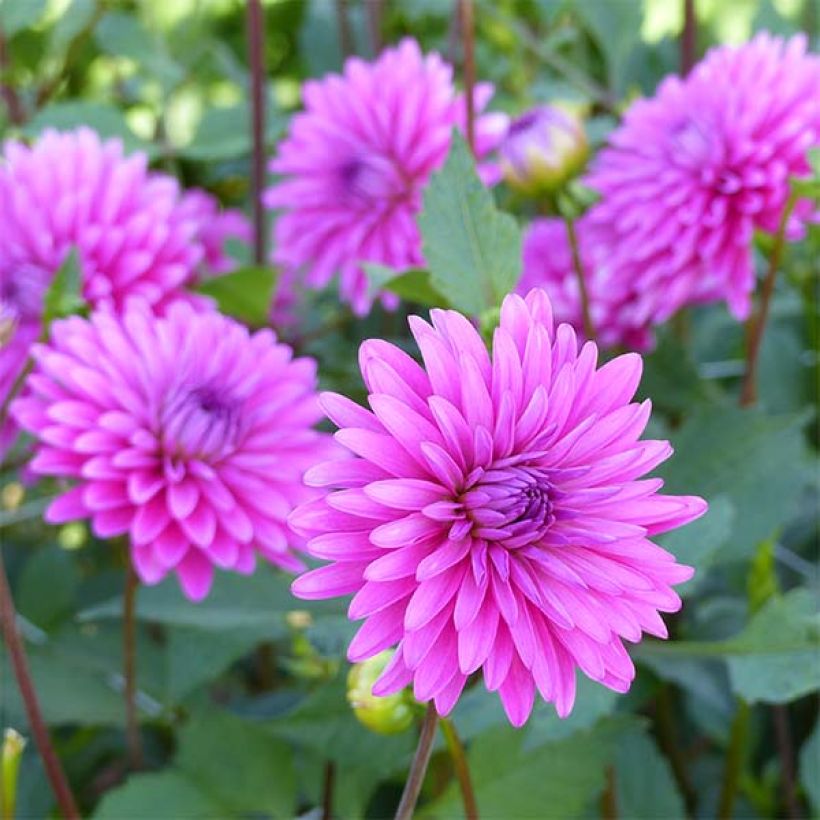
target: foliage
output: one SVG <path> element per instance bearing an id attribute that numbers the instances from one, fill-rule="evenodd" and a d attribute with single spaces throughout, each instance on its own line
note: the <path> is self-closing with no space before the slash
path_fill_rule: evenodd
<path id="1" fill-rule="evenodd" d="M 671 641 L 648 640 L 633 650 L 639 677 L 623 697 L 579 676 L 577 708 L 564 722 L 542 703 L 522 732 L 508 726 L 495 696 L 472 686 L 455 709 L 452 721 L 466 744 L 481 813 L 489 817 L 599 817 L 602 795 L 622 817 L 709 816 L 717 803 L 738 702 L 750 703 L 753 718 L 742 757 L 739 812 L 751 817 L 781 816 L 785 805 L 779 783 L 789 768 L 775 741 L 771 704 L 787 709 L 800 804 L 820 813 L 820 727 L 817 722 L 819 625 L 818 621 L 816 421 L 820 343 L 818 231 L 787 250 L 761 355 L 759 406 L 736 409 L 744 331 L 721 304 L 696 308 L 680 326 L 663 327 L 657 348 L 646 358 L 642 393 L 654 399 L 653 436 L 670 438 L 677 453 L 660 471 L 669 492 L 704 495 L 710 503 L 709 516 L 658 541 L 698 572 L 680 589 L 687 606 L 669 620 Z M 219 573 L 209 598 L 197 605 L 185 600 L 174 581 L 139 590 L 137 605 L 138 706 L 145 749 L 145 771 L 128 772 L 124 723 L 121 629 L 124 570 L 119 552 L 78 526 L 48 527 L 41 521 L 45 502 L 59 490 L 54 482 L 31 483 L 18 469 L 26 442 L 20 442 L 0 474 L 0 538 L 38 693 L 85 817 L 288 817 L 320 811 L 328 770 L 335 772 L 334 813 L 341 817 L 388 816 L 394 811 L 415 746 L 415 729 L 390 737 L 372 733 L 357 721 L 345 697 L 346 645 L 352 633 L 343 604 L 303 603 L 289 595 L 289 579 L 265 566 L 249 577 Z M 243 0 L 1 0 L 2 86 L 15 105 L 0 106 L 3 136 L 35 137 L 46 128 L 86 124 L 147 154 L 156 166 L 250 214 L 250 117 Z M 477 16 L 477 75 L 497 83 L 499 106 L 514 113 L 535 102 L 569 101 L 585 112 L 593 145 L 600 145 L 629 98 L 654 89 L 663 75 L 678 70 L 679 3 L 657 0 L 481 0 Z M 430 181 L 418 219 L 427 267 L 400 273 L 369 264 L 371 284 L 400 296 L 406 306 L 357 321 L 326 293 L 306 295 L 295 327 L 280 330 L 299 355 L 317 356 L 323 386 L 355 394 L 361 387 L 355 368 L 357 345 L 376 335 L 409 347 L 404 314 L 447 305 L 486 319 L 518 279 L 522 223 L 534 213 L 502 188 L 492 193 L 479 182 L 466 142 L 457 135 L 447 163 Z M 348 7 L 354 49 L 365 56 L 373 51 L 365 1 L 284 0 L 266 3 L 267 145 L 271 148 L 298 106 L 303 81 L 341 65 L 335 6 Z M 700 3 L 699 48 L 724 39 L 741 40 L 763 25 L 786 33 L 811 24 L 812 2 Z M 387 42 L 411 32 L 427 47 L 458 55 L 450 4 L 441 0 L 393 0 L 383 4 L 382 34 Z M 266 326 L 277 272 L 254 265 L 202 283 L 197 290 L 252 327 Z M 447 753 L 438 742 L 420 804 L 421 817 L 452 817 L 460 811 L 460 795 Z M 17 816 L 53 816 L 49 787 L 32 743 L 22 757 Z M 81 310 L 76 255 L 69 255 L 46 296 L 47 321 Z M 5 650 L 0 650 L 0 727 L 29 731 Z M 750 595 L 748 585 L 762 543 L 771 548 L 764 594 Z"/>

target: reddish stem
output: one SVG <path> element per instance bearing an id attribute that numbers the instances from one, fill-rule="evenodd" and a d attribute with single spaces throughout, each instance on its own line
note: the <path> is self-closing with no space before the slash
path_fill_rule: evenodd
<path id="1" fill-rule="evenodd" d="M 264 19 L 260 0 L 248 0 L 247 9 L 247 31 L 251 80 L 252 126 L 252 140 L 253 144 L 251 172 L 252 182 L 254 237 L 254 262 L 258 265 L 264 265 L 266 256 L 265 217 L 262 197 L 265 181 L 265 120 Z"/>
<path id="2" fill-rule="evenodd" d="M 683 0 L 683 28 L 680 41 L 680 63 L 681 75 L 685 77 L 690 72 L 696 61 L 697 20 L 695 8 L 695 0 Z"/>
<path id="3" fill-rule="evenodd" d="M 463 62 L 466 105 L 466 138 L 471 151 L 475 157 L 475 105 L 474 92 L 476 81 L 475 56 L 474 15 L 473 0 L 458 0 L 459 4 L 460 26 L 463 45 Z"/>

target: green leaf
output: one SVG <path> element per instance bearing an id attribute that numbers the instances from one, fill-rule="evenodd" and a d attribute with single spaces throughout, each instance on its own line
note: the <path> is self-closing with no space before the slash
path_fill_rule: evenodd
<path id="1" fill-rule="evenodd" d="M 0 5 L 0 28 L 8 39 L 18 32 L 35 25 L 43 14 L 47 5 L 47 0 L 1 0 Z"/>
<path id="2" fill-rule="evenodd" d="M 820 665 L 816 662 L 820 649 L 820 625 L 817 612 L 817 602 L 807 589 L 795 589 L 783 596 L 770 599 L 739 634 L 724 641 L 679 641 L 667 643 L 652 641 L 645 642 L 631 651 L 634 657 L 651 663 L 657 658 L 669 660 L 676 658 L 721 658 L 727 661 L 732 691 L 749 702 L 786 703 L 820 688 Z"/>
<path id="3" fill-rule="evenodd" d="M 142 620 L 177 626 L 186 626 L 216 632 L 238 628 L 268 629 L 270 636 L 281 634 L 284 627 L 284 615 L 289 609 L 304 608 L 303 603 L 294 601 L 289 590 L 289 580 L 283 575 L 261 567 L 254 575 L 246 577 L 232 573 L 217 573 L 210 593 L 204 601 L 194 604 L 182 594 L 175 579 L 170 578 L 155 587 L 140 587 L 136 604 L 136 616 Z M 122 611 L 122 598 L 118 597 L 83 611 L 77 617 L 82 622 L 92 622 L 99 619 L 120 618 Z"/>
<path id="4" fill-rule="evenodd" d="M 122 820 L 126 818 L 142 818 L 155 817 L 160 806 L 162 817 L 191 818 L 225 817 L 225 808 L 217 803 L 182 774 L 172 770 L 166 770 L 155 773 L 131 775 L 124 785 L 105 794 L 94 815 L 95 820 Z"/>
<path id="5" fill-rule="evenodd" d="M 270 268 L 254 266 L 237 269 L 231 273 L 201 282 L 196 288 L 198 292 L 211 297 L 217 301 L 220 311 L 240 320 L 252 326 L 267 326 L 270 306 L 276 282 L 276 272 Z"/>
<path id="6" fill-rule="evenodd" d="M 497 209 L 491 193 L 480 181 L 470 151 L 460 134 L 454 133 L 450 154 L 443 168 L 433 176 L 424 194 L 422 211 L 418 218 L 424 254 L 430 269 L 432 284 L 457 310 L 475 316 L 499 304 L 505 295 L 514 289 L 521 272 L 521 231 L 513 217 Z"/>
<path id="7" fill-rule="evenodd" d="M 804 743 L 800 751 L 799 764 L 800 779 L 814 811 L 813 817 L 820 815 L 820 775 L 820 737 L 820 722 L 818 722 L 809 738 Z"/>
<path id="8" fill-rule="evenodd" d="M 55 319 L 67 316 L 79 312 L 85 308 L 86 304 L 82 296 L 82 275 L 78 255 L 76 249 L 72 247 L 52 280 L 44 298 L 44 321 L 46 325 Z"/>
<path id="9" fill-rule="evenodd" d="M 618 753 L 615 759 L 615 793 L 619 817 L 653 820 L 657 818 L 682 818 L 686 816 L 685 806 L 677 788 L 669 763 L 661 754 L 652 738 L 643 729 L 624 733 L 618 744 Z"/>
<path id="10" fill-rule="evenodd" d="M 620 721 L 604 721 L 591 730 L 578 732 L 568 738 L 543 745 L 532 752 L 525 747 L 523 734 L 508 726 L 488 732 L 475 739 L 469 748 L 468 760 L 477 800 L 482 816 L 504 818 L 542 818 L 546 816 L 562 819 L 580 817 L 604 786 L 605 768 L 613 753 L 616 741 L 623 727 Z M 452 783 L 444 794 L 420 813 L 422 817 L 445 818 L 460 816 L 461 799 L 458 786 Z"/>
<path id="11" fill-rule="evenodd" d="M 36 113 L 27 125 L 22 130 L 26 136 L 34 138 L 47 128 L 54 128 L 60 130 L 68 130 L 82 126 L 90 127 L 103 138 L 121 138 L 126 151 L 140 150 L 146 153 L 151 160 L 158 152 L 157 147 L 138 138 L 127 124 L 122 111 L 108 104 L 78 100 L 71 100 L 52 103 Z"/>
<path id="12" fill-rule="evenodd" d="M 236 105 L 225 107 L 212 107 L 205 110 L 193 139 L 190 143 L 179 150 L 179 155 L 189 160 L 208 162 L 223 161 L 248 155 L 252 147 L 250 131 L 251 113 L 250 106 L 246 101 Z M 267 122 L 266 131 L 266 138 L 269 143 L 278 137 L 282 129 L 282 119 L 277 114 L 275 101 L 271 96 L 266 103 Z"/>
<path id="13" fill-rule="evenodd" d="M 733 533 L 719 554 L 721 561 L 748 559 L 759 542 L 768 538 L 790 518 L 806 479 L 806 451 L 802 429 L 806 421 L 805 414 L 768 416 L 758 411 L 729 408 L 711 408 L 698 411 L 671 437 L 676 454 L 658 470 L 666 482 L 665 491 L 674 494 L 698 494 L 711 501 L 724 494 L 734 508 Z"/>
<path id="14" fill-rule="evenodd" d="M 57 546 L 37 550 L 26 563 L 20 577 L 15 597 L 18 611 L 26 618 L 42 628 L 47 630 L 58 625 L 63 618 L 72 612 L 75 603 L 79 582 L 79 574 L 73 557 Z"/>
<path id="15" fill-rule="evenodd" d="M 174 765 L 205 793 L 211 796 L 234 815 L 271 815 L 292 818 L 295 809 L 296 791 L 292 752 L 288 746 L 275 738 L 259 725 L 223 711 L 211 710 L 204 714 L 198 715 L 180 732 L 178 753 Z"/>
<path id="16" fill-rule="evenodd" d="M 718 560 L 720 551 L 729 540 L 733 532 L 735 513 L 734 505 L 724 494 L 711 499 L 709 509 L 705 515 L 693 522 L 657 538 L 658 543 L 675 555 L 679 562 L 692 566 L 696 572 L 692 579 L 676 587 L 676 591 L 683 597 L 690 595 L 700 586 L 707 576 L 709 568 Z"/>
<path id="17" fill-rule="evenodd" d="M 390 267 L 373 263 L 364 263 L 363 267 L 371 284 L 373 295 L 377 295 L 381 290 L 386 290 L 397 295 L 406 301 L 432 307 L 447 307 L 447 300 L 436 290 L 431 281 L 430 273 L 426 270 L 414 269 L 398 274 Z"/>

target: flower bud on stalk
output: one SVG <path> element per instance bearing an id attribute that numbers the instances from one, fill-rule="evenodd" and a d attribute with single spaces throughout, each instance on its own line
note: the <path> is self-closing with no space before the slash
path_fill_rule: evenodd
<path id="1" fill-rule="evenodd" d="M 4 735 L 2 749 L 0 753 L 0 817 L 4 820 L 15 817 L 16 794 L 20 761 L 26 744 L 25 738 L 12 728 L 6 728 Z"/>
<path id="2" fill-rule="evenodd" d="M 406 730 L 413 722 L 415 702 L 407 689 L 385 697 L 375 696 L 372 692 L 373 685 L 393 656 L 393 650 L 387 650 L 361 663 L 354 664 L 349 671 L 347 682 L 347 697 L 358 720 L 369 729 L 377 733 L 386 735 L 397 734 Z"/>
<path id="3" fill-rule="evenodd" d="M 506 137 L 499 150 L 501 168 L 505 179 L 512 187 L 526 194 L 533 195 L 553 192 L 582 170 L 589 153 L 589 147 L 581 121 L 576 116 L 554 107 L 542 106 L 526 112 L 511 123 Z"/>

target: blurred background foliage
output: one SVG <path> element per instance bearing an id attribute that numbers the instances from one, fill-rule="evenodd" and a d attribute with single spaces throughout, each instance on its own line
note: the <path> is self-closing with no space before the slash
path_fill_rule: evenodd
<path id="1" fill-rule="evenodd" d="M 623 698 L 581 679 L 575 712 L 564 722 L 542 703 L 523 732 L 508 727 L 495 697 L 473 688 L 455 710 L 455 725 L 467 743 L 481 810 L 486 817 L 714 817 L 726 788 L 736 790 L 735 816 L 768 817 L 820 812 L 820 734 L 817 727 L 820 631 L 817 615 L 818 474 L 816 466 L 818 379 L 818 234 L 788 249 L 761 358 L 759 407 L 751 412 L 733 409 L 742 363 L 743 331 L 721 305 L 698 308 L 685 327 L 661 329 L 658 348 L 648 357 L 642 391 L 656 403 L 652 433 L 671 437 L 678 453 L 662 471 L 670 492 L 701 493 L 712 505 L 709 516 L 662 541 L 699 573 L 683 590 L 688 605 L 670 621 L 670 643 L 645 642 L 633 651 L 641 669 L 632 691 Z M 221 575 L 205 603 L 187 603 L 173 581 L 139 591 L 138 681 L 147 770 L 130 776 L 125 756 L 120 614 L 124 559 L 119 550 L 95 541 L 82 523 L 47 529 L 39 518 L 55 485 L 27 485 L 12 462 L 0 476 L 0 535 L 42 704 L 84 813 L 102 817 L 319 816 L 331 771 L 336 816 L 387 816 L 395 806 L 415 742 L 413 729 L 391 736 L 377 735 L 358 722 L 345 697 L 345 647 L 354 629 L 340 603 L 305 604 L 290 597 L 287 578 L 264 566 L 251 578 Z M 43 128 L 86 124 L 149 154 L 155 165 L 249 213 L 250 138 L 244 2 L 235 0 L 0 0 L 0 61 L 6 106 L 0 106 L 0 128 L 5 136 L 35 137 Z M 536 102 L 573 101 L 585 113 L 592 143 L 601 144 L 631 97 L 652 92 L 663 75 L 679 70 L 683 3 L 673 0 L 481 0 L 476 11 L 478 75 L 497 84 L 496 105 L 514 114 Z M 266 0 L 265 8 L 269 148 L 273 147 L 299 104 L 302 82 L 342 66 L 339 8 L 346 16 L 353 50 L 372 57 L 375 43 L 411 34 L 460 65 L 459 39 L 450 0 L 346 0 Z M 307 297 L 289 339 L 300 352 L 317 356 L 324 385 L 360 394 L 355 352 L 360 339 L 377 334 L 406 344 L 404 310 L 356 321 L 327 293 Z M 757 30 L 816 32 L 818 6 L 814 0 L 697 0 L 697 53 L 716 43 L 740 43 Z M 423 797 L 423 816 L 453 816 L 461 807 L 443 743 L 436 752 Z M 45 817 L 55 810 L 36 750 L 29 744 L 21 770 L 17 816 Z M 27 729 L 6 658 L 1 659 L 0 724 Z"/>

